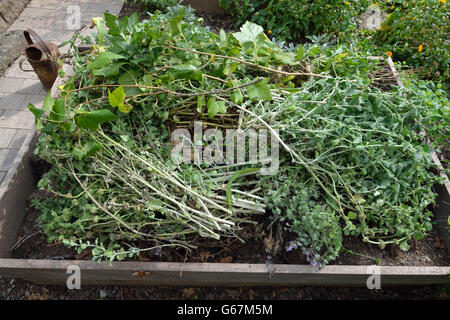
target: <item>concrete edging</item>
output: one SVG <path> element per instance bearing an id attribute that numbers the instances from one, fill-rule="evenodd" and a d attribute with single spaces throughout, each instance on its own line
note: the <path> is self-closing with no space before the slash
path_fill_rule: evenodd
<path id="1" fill-rule="evenodd" d="M 24 141 L 15 158 L 11 168 L 6 175 L 0 187 L 0 257 L 9 257 L 9 248 L 13 245 L 16 240 L 17 232 L 19 229 L 26 211 L 26 198 L 30 196 L 35 187 L 35 183 L 29 158 L 29 154 L 33 153 L 37 138 L 37 132 L 31 129 L 26 136 Z"/>

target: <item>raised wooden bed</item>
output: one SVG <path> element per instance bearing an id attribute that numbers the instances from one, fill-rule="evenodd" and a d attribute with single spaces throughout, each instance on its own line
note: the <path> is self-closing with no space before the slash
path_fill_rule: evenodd
<path id="1" fill-rule="evenodd" d="M 7 245 L 12 246 L 16 239 L 17 232 L 23 217 L 25 201 L 34 186 L 32 179 L 26 178 L 31 176 L 30 168 L 27 164 L 27 151 L 32 150 L 36 139 L 30 138 L 21 150 L 23 156 L 22 165 L 9 185 L 9 191 L 15 198 L 13 204 L 1 208 L 3 219 L 9 221 L 8 228 L 0 228 L 0 261 L 0 277 L 18 278 L 38 283 L 53 284 L 65 284 L 68 278 L 67 267 L 74 264 L 80 267 L 82 285 L 127 285 L 222 286 L 297 286 L 301 285 L 316 286 L 366 286 L 367 280 L 374 270 L 369 266 L 345 266 L 330 265 L 317 272 L 310 265 L 280 265 L 225 263 L 175 263 L 153 262 L 115 262 L 110 265 L 106 262 L 98 263 L 90 261 L 72 261 L 9 259 Z M 450 284 L 450 267 L 396 266 L 380 266 L 378 270 L 381 286 L 426 285 Z M 436 185 L 435 189 L 439 196 L 437 200 L 438 207 L 435 211 L 435 217 L 447 248 L 450 249 L 449 236 L 447 221 L 450 211 L 450 183 L 447 177 L 442 173 L 446 180 L 445 185 Z M 433 153 L 433 159 L 438 166 L 442 167 L 435 153 Z M 389 58 L 387 61 L 391 66 L 393 73 L 397 74 L 392 62 Z M 54 85 L 54 89 L 61 83 L 59 79 Z M 5 223 L 0 219 L 0 226 Z"/>

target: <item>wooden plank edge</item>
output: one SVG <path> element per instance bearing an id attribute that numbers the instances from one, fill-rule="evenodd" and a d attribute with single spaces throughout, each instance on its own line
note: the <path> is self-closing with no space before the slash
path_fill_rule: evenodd
<path id="1" fill-rule="evenodd" d="M 450 284 L 450 267 L 422 266 L 343 266 L 329 265 L 318 271 L 307 265 L 290 265 L 276 264 L 271 266 L 272 274 L 266 264 L 200 263 L 133 262 L 115 262 L 110 265 L 104 261 L 100 263 L 89 261 L 64 261 L 17 259 L 0 259 L 0 276 L 8 278 L 18 278 L 38 283 L 55 284 L 65 284 L 71 273 L 67 273 L 67 267 L 75 265 L 80 268 L 82 285 L 158 285 L 181 286 L 185 285 L 198 286 L 300 286 L 304 285 L 313 286 L 366 286 L 368 278 L 375 273 L 380 275 L 381 286 L 402 286 Z"/>

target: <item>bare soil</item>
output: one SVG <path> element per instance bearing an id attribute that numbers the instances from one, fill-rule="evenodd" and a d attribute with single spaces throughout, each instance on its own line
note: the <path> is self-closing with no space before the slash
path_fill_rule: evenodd
<path id="1" fill-rule="evenodd" d="M 269 261 L 279 264 L 308 264 L 300 249 L 288 252 L 284 249 L 287 242 L 292 239 L 292 235 L 288 233 L 278 232 L 274 226 L 271 231 L 268 226 L 270 222 L 265 215 L 257 216 L 258 224 L 248 226 L 239 234 L 245 241 L 245 244 L 235 239 L 209 240 L 201 240 L 197 250 L 190 251 L 169 249 L 146 252 L 139 256 L 139 261 L 184 262 L 216 262 L 239 263 L 265 263 Z M 375 258 L 379 259 L 380 265 L 435 266 L 448 266 L 448 255 L 441 236 L 435 227 L 423 240 L 412 240 L 409 252 L 402 252 L 397 246 L 388 246 L 383 250 L 376 246 L 365 243 L 358 237 L 346 237 L 344 241 L 344 248 L 348 250 L 343 252 L 333 264 L 344 265 L 370 265 L 375 264 Z M 61 243 L 49 243 L 42 233 L 34 234 L 40 230 L 37 221 L 40 213 L 28 205 L 27 212 L 17 240 L 18 248 L 12 253 L 15 258 L 30 259 L 63 259 L 67 260 L 90 259 L 91 257 L 88 251 L 78 254 L 72 249 L 66 247 Z M 137 245 L 143 248 L 148 247 L 149 243 L 142 241 Z M 33 197 L 42 197 L 42 192 L 36 190 Z M 31 233 L 36 235 L 26 239 Z"/>
<path id="2" fill-rule="evenodd" d="M 209 26 L 211 30 L 216 33 L 220 33 L 220 29 L 224 29 L 227 32 L 233 32 L 237 30 L 236 23 L 231 15 L 223 14 L 208 14 L 201 12 L 194 13 L 199 17 L 203 18 L 205 26 Z M 140 0 L 136 3 L 125 3 L 119 15 L 119 18 L 132 15 L 135 12 L 137 12 L 140 21 L 141 21 L 149 17 L 149 13 L 155 12 L 155 8 L 150 7 L 144 5 Z"/>

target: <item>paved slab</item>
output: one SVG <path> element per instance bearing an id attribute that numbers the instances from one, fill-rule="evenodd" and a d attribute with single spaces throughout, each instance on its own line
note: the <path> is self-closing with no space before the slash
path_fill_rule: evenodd
<path id="1" fill-rule="evenodd" d="M 34 186 L 31 171 L 26 157 L 33 151 L 36 135 L 33 115 L 26 109 L 29 102 L 40 108 L 47 92 L 42 86 L 35 72 L 24 72 L 18 67 L 19 58 L 10 66 L 0 78 L 0 226 L 11 231 L 11 235 L 15 233 L 18 226 L 8 221 L 6 214 L 8 210 L 13 210 L 15 215 L 23 216 L 25 209 L 25 198 Z M 106 12 L 118 15 L 123 5 L 122 0 L 32 0 L 10 27 L 8 31 L 32 28 L 39 34 L 44 41 L 52 42 L 58 45 L 71 38 L 76 29 L 68 22 L 75 12 L 79 12 L 81 26 L 93 17 L 101 16 Z M 3 241 L 13 241 L 12 236 L 11 239 L 0 239 L 0 256 L 8 255 L 4 249 L 10 246 Z M 24 68 L 32 69 L 29 64 L 25 63 Z M 63 54 L 67 47 L 59 49 Z M 91 33 L 91 29 L 85 33 Z"/>

